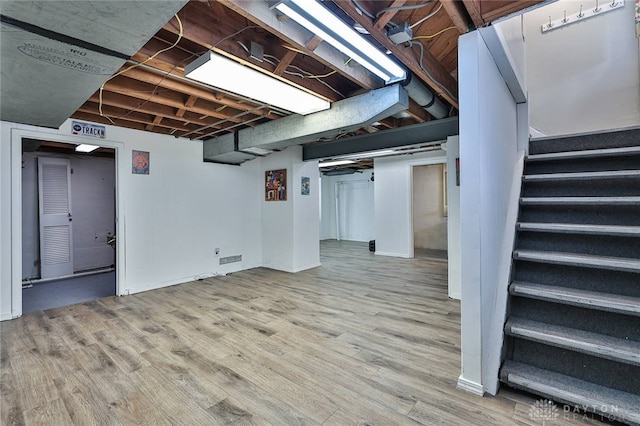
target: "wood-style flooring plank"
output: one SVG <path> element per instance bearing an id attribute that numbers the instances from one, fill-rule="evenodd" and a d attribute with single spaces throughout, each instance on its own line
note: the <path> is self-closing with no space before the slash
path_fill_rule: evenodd
<path id="1" fill-rule="evenodd" d="M 86 425 L 305 425 L 536 425 L 528 415 L 535 397 L 503 388 L 496 397 L 480 397 L 455 389 L 460 370 L 460 304 L 447 298 L 447 263 L 424 258 L 406 259 L 374 256 L 364 243 L 325 241 L 321 242 L 321 267 L 294 274 L 259 268 L 122 297 L 112 297 L 30 314 L 0 324 L 0 423 L 4 425 L 63 424 Z M 598 424 L 596 420 L 571 419 L 566 424 Z"/>

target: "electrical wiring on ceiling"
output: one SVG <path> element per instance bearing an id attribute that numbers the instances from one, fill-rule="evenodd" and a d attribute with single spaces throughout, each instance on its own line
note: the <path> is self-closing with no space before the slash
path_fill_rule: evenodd
<path id="1" fill-rule="evenodd" d="M 441 2 L 438 7 L 435 11 L 432 12 L 428 15 L 422 18 L 418 21 L 410 26 L 412 29 L 416 27 L 421 24 L 435 15 L 441 10 L 443 6 Z"/>
<path id="2" fill-rule="evenodd" d="M 375 15 L 376 18 L 385 13 L 391 11 L 413 10 L 421 8 L 433 3 L 434 0 L 428 0 L 426 2 L 414 5 L 409 5 L 392 7 L 388 7 L 381 10 Z"/>
<path id="3" fill-rule="evenodd" d="M 420 49 L 420 55 L 418 63 L 421 69 L 429 78 L 431 80 L 439 87 L 451 97 L 452 99 L 457 100 L 457 97 L 452 94 L 445 86 L 436 79 L 433 76 L 423 65 L 424 49 L 424 45 L 419 41 L 412 40 L 408 43 L 410 43 L 410 47 L 417 45 Z"/>
<path id="4" fill-rule="evenodd" d="M 300 72 L 293 72 L 285 70 L 284 74 L 295 76 L 304 79 L 314 79 L 327 87 L 335 93 L 344 98 L 346 97 L 328 83 L 321 79 L 334 75 L 337 71 L 334 70 L 328 73 L 321 75 L 315 75 L 298 67 L 294 65 L 289 64 L 287 68 L 293 68 Z M 280 59 L 272 55 L 268 54 L 264 54 L 263 60 L 268 63 L 275 67 L 280 63 Z M 236 42 L 249 54 L 249 49 L 245 44 L 240 41 Z M 345 62 L 345 65 L 349 63 L 352 60 L 350 59 Z"/>
<path id="5" fill-rule="evenodd" d="M 450 26 L 431 35 L 417 36 L 413 37 L 412 41 L 413 40 L 426 39 L 431 39 L 436 37 L 449 30 L 453 29 L 457 29 L 458 28 L 454 26 Z"/>
<path id="6" fill-rule="evenodd" d="M 148 62 L 152 60 L 160 54 L 169 50 L 175 47 L 179 43 L 183 36 L 183 26 L 182 22 L 177 14 L 174 15 L 178 23 L 179 27 L 179 32 L 177 40 L 170 46 L 166 48 L 160 50 L 140 63 L 136 63 L 124 69 L 119 71 L 110 77 L 100 86 L 99 93 L 99 112 L 100 116 L 107 118 L 112 124 L 116 123 L 109 117 L 104 115 L 102 110 L 103 100 L 103 93 L 105 84 L 112 79 L 130 70 Z"/>

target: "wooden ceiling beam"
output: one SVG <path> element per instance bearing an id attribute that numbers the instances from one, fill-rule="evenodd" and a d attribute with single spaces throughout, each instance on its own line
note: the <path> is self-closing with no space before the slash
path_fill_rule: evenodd
<path id="1" fill-rule="evenodd" d="M 287 67 L 288 67 L 300 52 L 293 50 L 287 50 L 285 54 L 278 64 L 273 74 L 281 75 L 285 72 Z M 321 37 L 313 36 L 306 45 L 306 48 L 312 51 L 315 50 L 322 41 Z"/>
<path id="2" fill-rule="evenodd" d="M 388 23 L 389 23 L 398 12 L 398 10 L 394 10 L 392 11 L 388 11 L 381 14 L 374 22 L 374 28 L 379 31 L 383 31 Z M 388 7 L 392 8 L 404 6 L 408 0 L 394 0 L 392 4 Z"/>
<path id="3" fill-rule="evenodd" d="M 183 117 L 186 111 L 192 107 L 195 103 L 198 98 L 191 94 L 185 103 L 184 108 L 179 109 L 176 113 L 177 118 L 178 117 Z"/>
<path id="4" fill-rule="evenodd" d="M 467 12 L 463 4 L 458 0 L 439 0 L 442 6 L 451 19 L 453 23 L 461 34 L 468 32 L 469 28 L 469 19 L 467 16 Z"/>
<path id="5" fill-rule="evenodd" d="M 480 1 L 478 0 L 480 10 L 482 18 L 485 22 L 491 22 L 494 20 L 518 11 L 522 10 L 540 3 L 545 0 L 520 0 L 516 1 L 492 0 L 484 0 Z"/>
<path id="6" fill-rule="evenodd" d="M 298 54 L 298 52 L 292 50 L 288 50 L 278 64 L 278 65 L 274 71 L 274 74 L 281 76 L 282 76 L 286 69 L 292 62 Z"/>
<path id="7" fill-rule="evenodd" d="M 254 23 L 264 28 L 275 36 L 300 49 L 310 56 L 326 66 L 337 71 L 341 75 L 363 88 L 370 90 L 381 87 L 384 83 L 375 76 L 362 67 L 352 67 L 345 63 L 346 59 L 343 54 L 325 43 L 319 44 L 314 50 L 306 47 L 310 37 L 308 31 L 293 21 L 288 19 L 282 21 L 278 20 L 276 12 L 270 9 L 267 2 L 251 0 L 217 0 L 222 4 Z"/>
<path id="8" fill-rule="evenodd" d="M 422 62 L 422 66 L 429 71 L 432 77 L 428 76 L 423 70 L 419 63 L 419 56 L 412 48 L 401 46 L 397 46 L 388 38 L 384 32 L 376 29 L 369 18 L 359 14 L 355 6 L 351 0 L 335 0 L 333 1 L 357 22 L 361 24 L 377 41 L 390 51 L 412 71 L 417 77 L 426 82 L 434 91 L 438 93 L 452 105 L 458 109 L 457 90 L 457 82 L 447 71 L 441 63 L 437 61 L 425 47 Z M 443 90 L 440 85 L 444 86 L 448 90 Z"/>
<path id="9" fill-rule="evenodd" d="M 407 113 L 419 123 L 423 123 L 431 120 L 431 116 L 426 110 L 411 99 L 410 100 L 409 105 L 409 109 L 406 110 Z"/>
<path id="10" fill-rule="evenodd" d="M 175 113 L 175 109 L 166 105 L 156 104 L 152 102 L 144 102 L 129 96 L 105 91 L 102 98 L 103 109 L 105 105 L 120 108 L 125 111 L 111 117 L 118 118 L 122 115 L 127 113 L 132 110 L 143 113 L 153 115 L 161 115 L 166 118 L 171 119 L 176 119 Z M 214 120 L 206 120 L 194 117 L 189 113 L 187 113 L 179 120 L 185 123 L 192 123 L 201 126 L 209 125 Z M 97 93 L 88 100 L 99 105 L 99 97 Z"/>
<path id="11" fill-rule="evenodd" d="M 117 125 L 120 119 L 144 124 L 148 124 L 152 118 L 148 114 L 137 112 L 127 112 L 126 110 L 108 105 L 102 105 L 103 114 L 115 120 Z M 188 131 L 192 129 L 179 120 L 173 120 L 160 116 L 163 118 L 162 122 L 158 122 L 155 126 L 171 129 L 175 129 L 183 131 Z M 100 116 L 98 104 L 90 101 L 88 101 L 79 108 L 78 111 L 89 114 Z M 115 117 L 123 117 L 119 119 Z"/>
<path id="12" fill-rule="evenodd" d="M 462 0 L 463 4 L 476 28 L 482 27 L 485 23 L 482 17 L 480 10 L 479 0 Z"/>
<path id="13" fill-rule="evenodd" d="M 394 117 L 389 117 L 378 122 L 384 127 L 391 129 L 398 127 L 399 125 L 398 119 Z"/>
<path id="14" fill-rule="evenodd" d="M 108 125 L 112 124 L 107 118 L 99 115 L 87 113 L 85 112 L 77 111 L 70 117 L 72 118 L 84 121 L 89 121 Z M 118 124 L 120 127 L 124 127 L 133 129 L 138 130 L 144 130 L 145 124 L 127 120 L 121 119 Z M 158 129 L 157 133 L 162 133 L 167 134 L 170 132 Z"/>
<path id="15" fill-rule="evenodd" d="M 153 122 L 149 123 L 145 126 L 145 130 L 150 131 L 162 121 L 163 117 L 158 115 L 153 119 Z"/>
<path id="16" fill-rule="evenodd" d="M 139 99 L 169 106 L 178 110 L 184 107 L 184 100 L 182 94 L 173 92 L 164 92 L 155 90 L 147 84 L 123 76 L 119 76 L 109 81 L 104 85 L 104 90 L 133 97 Z M 212 105 L 210 102 L 202 101 L 193 105 L 190 110 L 196 113 L 220 119 L 227 119 L 238 124 L 243 121 L 241 118 L 232 118 L 238 111 L 230 111 L 229 114 L 221 113 L 218 105 Z"/>

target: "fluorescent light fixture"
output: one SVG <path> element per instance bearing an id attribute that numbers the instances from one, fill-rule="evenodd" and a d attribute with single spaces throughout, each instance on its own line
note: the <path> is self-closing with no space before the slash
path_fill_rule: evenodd
<path id="1" fill-rule="evenodd" d="M 319 163 L 319 168 L 329 167 L 343 165 L 356 163 L 352 160 L 335 160 L 337 161 L 332 161 L 321 163 Z"/>
<path id="2" fill-rule="evenodd" d="M 87 144 L 80 144 L 76 146 L 75 151 L 77 152 L 81 152 L 88 153 L 93 151 L 99 148 L 99 146 Z"/>
<path id="3" fill-rule="evenodd" d="M 324 40 L 378 76 L 388 84 L 406 79 L 406 71 L 383 52 L 376 48 L 351 27 L 318 2 L 314 0 L 286 0 L 276 5 L 276 8 Z"/>
<path id="4" fill-rule="evenodd" d="M 344 156 L 345 159 L 356 159 L 354 160 L 362 159 L 371 158 L 390 155 L 395 153 L 397 152 L 392 149 L 385 149 L 387 150 L 382 150 L 367 152 L 360 153 L 352 155 Z"/>
<path id="5" fill-rule="evenodd" d="M 331 105 L 328 101 L 247 66 L 218 54 L 209 51 L 185 67 L 185 77 L 187 77 L 218 88 L 296 113 L 304 115 L 328 109 Z"/>

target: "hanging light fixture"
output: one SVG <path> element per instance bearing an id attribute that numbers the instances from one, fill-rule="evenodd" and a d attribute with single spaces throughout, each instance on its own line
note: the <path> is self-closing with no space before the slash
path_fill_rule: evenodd
<path id="1" fill-rule="evenodd" d="M 387 84 L 403 80 L 406 76 L 406 71 L 386 54 L 374 46 L 360 34 L 316 0 L 285 0 L 276 4 L 275 8 L 291 18 L 307 29 L 321 38 L 346 55 L 353 59 L 379 77 Z"/>
<path id="2" fill-rule="evenodd" d="M 185 67 L 185 77 L 246 97 L 299 114 L 304 115 L 328 109 L 331 104 L 326 100 L 245 65 L 216 53 L 209 51 Z"/>

